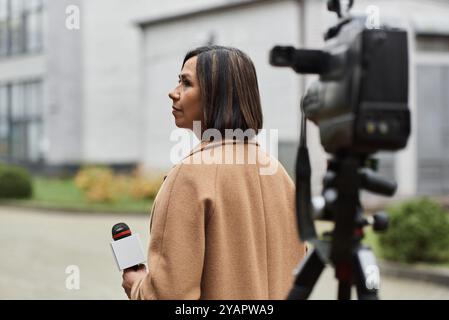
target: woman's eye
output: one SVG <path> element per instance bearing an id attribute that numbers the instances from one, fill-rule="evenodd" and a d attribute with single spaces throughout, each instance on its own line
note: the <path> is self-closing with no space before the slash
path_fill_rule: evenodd
<path id="1" fill-rule="evenodd" d="M 181 84 L 181 82 L 183 86 L 191 86 L 191 85 L 190 81 L 189 81 L 185 79 L 179 79 L 178 82 L 178 84 Z"/>
<path id="2" fill-rule="evenodd" d="M 179 79 L 178 82 L 179 85 L 182 81 L 182 83 L 183 85 L 188 86 L 190 85 L 190 82 L 186 80 L 183 80 Z"/>

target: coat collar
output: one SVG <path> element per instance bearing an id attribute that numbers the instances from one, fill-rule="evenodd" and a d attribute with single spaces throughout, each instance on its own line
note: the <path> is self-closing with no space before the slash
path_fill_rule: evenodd
<path id="1" fill-rule="evenodd" d="M 202 141 L 194 148 L 192 150 L 189 155 L 183 158 L 183 160 L 191 156 L 196 153 L 201 151 L 206 150 L 217 147 L 218 146 L 236 144 L 252 144 L 258 146 L 260 146 L 258 142 L 254 139 L 251 139 L 247 141 L 236 140 L 230 139 L 223 139 L 225 140 L 215 141 L 217 142 Z"/>

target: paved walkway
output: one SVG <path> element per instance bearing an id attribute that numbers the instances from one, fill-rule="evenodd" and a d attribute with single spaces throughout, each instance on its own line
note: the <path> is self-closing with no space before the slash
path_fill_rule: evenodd
<path id="1" fill-rule="evenodd" d="M 0 261 L 0 299 L 125 299 L 126 295 L 121 287 L 121 275 L 116 266 L 109 243 L 111 239 L 111 228 L 115 223 L 124 222 L 128 224 L 133 232 L 141 235 L 142 243 L 146 252 L 148 237 L 148 217 L 132 215 L 74 213 L 38 212 L 32 212 L 28 209 L 16 209 L 0 207 L 0 253 L 2 257 Z M 66 285 L 66 279 L 71 274 L 66 274 L 66 268 L 71 265 L 79 266 L 80 273 L 80 290 L 67 290 Z"/>
<path id="2" fill-rule="evenodd" d="M 126 299 L 121 287 L 121 273 L 117 270 L 109 244 L 111 240 L 111 226 L 118 222 L 126 222 L 134 233 L 140 233 L 145 252 L 148 242 L 148 216 L 108 214 L 37 212 L 27 209 L 0 207 L 0 273 L 0 299 Z M 383 277 L 381 280 L 380 297 L 384 299 L 449 299 L 449 287 L 440 286 L 423 282 Z M 326 269 L 312 295 L 312 299 L 332 299 L 336 297 L 337 286 L 331 269 Z M 79 266 L 80 273 L 80 290 L 70 290 L 66 288 L 66 268 L 71 265 Z"/>

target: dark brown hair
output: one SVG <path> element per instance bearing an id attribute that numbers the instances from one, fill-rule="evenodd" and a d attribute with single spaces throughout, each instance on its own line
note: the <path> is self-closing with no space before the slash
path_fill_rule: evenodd
<path id="1" fill-rule="evenodd" d="M 241 129 L 244 131 L 248 129 L 253 129 L 257 135 L 259 129 L 262 129 L 263 123 L 263 116 L 261 106 L 257 77 L 255 68 L 250 58 L 244 53 L 236 48 L 219 46 L 203 46 L 195 49 L 187 53 L 184 59 L 183 64 L 192 57 L 197 56 L 197 61 L 196 72 L 199 83 L 202 105 L 204 123 L 205 129 L 218 129 L 223 136 L 225 135 L 225 129 Z"/>

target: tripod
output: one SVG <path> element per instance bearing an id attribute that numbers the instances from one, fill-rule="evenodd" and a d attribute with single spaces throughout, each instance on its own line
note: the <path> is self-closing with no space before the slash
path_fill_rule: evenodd
<path id="1" fill-rule="evenodd" d="M 363 227 L 372 224 L 375 231 L 386 230 L 388 223 L 386 216 L 381 213 L 374 215 L 372 220 L 364 218 L 359 198 L 359 192 L 362 188 L 379 194 L 392 195 L 396 189 L 396 185 L 378 176 L 371 168 L 363 167 L 366 159 L 356 156 L 336 156 L 329 164 L 327 173 L 324 179 L 324 197 L 326 205 L 320 214 L 322 219 L 335 221 L 335 227 L 333 232 L 324 235 L 323 239 L 310 239 L 314 247 L 299 267 L 294 286 L 287 299 L 307 299 L 324 268 L 326 264 L 331 263 L 335 268 L 335 275 L 338 280 L 338 300 L 345 300 L 350 299 L 352 285 L 355 285 L 359 299 L 367 300 L 378 299 L 377 293 L 379 286 L 379 272 L 374 255 L 370 248 L 361 244 L 363 237 Z"/>
<path id="2" fill-rule="evenodd" d="M 324 206 L 317 208 L 312 207 L 311 194 L 311 169 L 309 155 L 307 147 L 307 123 L 304 110 L 304 97 L 301 101 L 302 116 L 301 121 L 300 140 L 296 162 L 296 210 L 299 235 L 302 240 L 310 242 L 314 247 L 298 267 L 295 282 L 288 296 L 289 300 L 307 299 L 327 263 L 335 267 L 335 275 L 338 281 L 338 300 L 350 300 L 352 284 L 356 286 L 358 298 L 363 300 L 378 299 L 378 291 L 380 279 L 379 271 L 374 254 L 370 248 L 361 244 L 364 234 L 363 228 L 368 225 L 372 225 L 375 231 L 382 231 L 388 228 L 388 218 L 382 211 L 368 218 L 364 217 L 359 195 L 360 190 L 364 189 L 377 194 L 393 196 L 398 185 L 380 176 L 373 171 L 374 163 L 365 155 L 340 152 L 329 161 L 327 171 L 323 181 L 323 188 Z M 318 239 L 314 225 L 313 218 L 335 222 L 334 230 L 323 235 L 322 239 Z"/>

